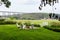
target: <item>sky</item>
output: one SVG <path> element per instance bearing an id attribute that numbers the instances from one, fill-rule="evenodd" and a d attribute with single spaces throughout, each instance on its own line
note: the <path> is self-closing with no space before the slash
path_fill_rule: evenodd
<path id="1" fill-rule="evenodd" d="M 60 0 L 59 1 L 58 5 L 57 2 L 53 7 L 54 7 L 52 11 L 52 7 L 51 6 L 47 5 L 45 6 L 47 7 L 43 7 L 42 10 L 38 10 L 40 9 L 38 8 L 40 4 L 40 1 L 42 0 L 8 0 L 11 1 L 11 5 L 10 8 L 6 8 L 4 4 L 3 3 L 0 7 L 0 11 L 5 11 L 18 12 L 23 12 L 30 13 L 35 12 L 33 13 L 37 12 L 35 13 L 39 12 L 48 13 L 54 12 L 55 13 L 60 13 Z M 55 9 L 56 7 L 56 11 Z"/>

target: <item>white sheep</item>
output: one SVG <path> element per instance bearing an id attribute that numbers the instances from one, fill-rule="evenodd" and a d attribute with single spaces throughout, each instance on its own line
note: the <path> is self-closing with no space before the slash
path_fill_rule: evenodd
<path id="1" fill-rule="evenodd" d="M 23 29 L 27 28 L 25 27 L 27 26 L 23 24 Z"/>

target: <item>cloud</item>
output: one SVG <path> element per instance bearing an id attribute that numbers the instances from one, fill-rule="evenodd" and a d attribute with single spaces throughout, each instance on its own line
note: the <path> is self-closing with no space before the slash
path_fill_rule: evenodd
<path id="1" fill-rule="evenodd" d="M 36 0 L 29 0 L 24 4 L 31 5 L 35 5 L 39 3 L 39 0 L 38 1 Z"/>
<path id="2" fill-rule="evenodd" d="M 13 3 L 16 3 L 23 4 L 27 2 L 29 0 L 10 0 L 12 4 Z"/>
<path id="3" fill-rule="evenodd" d="M 4 5 L 0 6 L 0 11 L 9 11 L 22 12 L 51 12 L 52 10 L 52 9 L 48 4 L 46 7 L 42 7 L 44 8 L 40 11 L 38 8 L 41 0 L 9 0 L 11 1 L 11 5 L 10 8 L 6 8 Z M 60 10 L 60 3 L 57 5 L 56 3 L 57 7 L 56 5 L 57 10 L 53 12 L 55 12 L 57 13 L 58 12 L 59 14 Z"/>

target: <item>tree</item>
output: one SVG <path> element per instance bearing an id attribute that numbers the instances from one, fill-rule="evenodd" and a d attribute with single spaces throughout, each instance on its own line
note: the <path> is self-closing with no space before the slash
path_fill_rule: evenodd
<path id="1" fill-rule="evenodd" d="M 53 18 L 55 15 L 55 13 L 53 13 Z"/>
<path id="2" fill-rule="evenodd" d="M 54 4 L 60 2 L 57 0 L 41 0 L 41 5 L 40 3 L 39 9 L 41 10 L 43 6 L 46 6 L 46 4 L 50 4 L 48 5 L 53 6 Z M 55 7 L 55 9 L 56 9 L 56 8 Z"/>
<path id="3" fill-rule="evenodd" d="M 50 18 L 54 17 L 52 18 L 54 18 L 56 14 L 54 13 L 52 14 L 51 12 L 49 15 Z"/>
<path id="4" fill-rule="evenodd" d="M 52 15 L 52 14 L 51 12 L 49 15 L 50 19 Z"/>
<path id="5" fill-rule="evenodd" d="M 58 19 L 58 15 L 57 16 L 56 14 L 55 19 Z"/>
<path id="6" fill-rule="evenodd" d="M 7 8 L 9 8 L 11 4 L 12 3 L 8 0 L 1 0 L 1 2 L 3 2 Z"/>

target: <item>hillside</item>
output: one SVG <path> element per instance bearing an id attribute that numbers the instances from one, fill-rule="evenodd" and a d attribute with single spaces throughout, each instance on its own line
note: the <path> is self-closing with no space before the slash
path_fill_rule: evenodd
<path id="1" fill-rule="evenodd" d="M 18 18 L 19 19 L 25 19 L 28 20 L 26 19 L 31 20 L 29 19 L 33 20 L 37 20 L 45 18 L 48 18 L 50 16 L 46 13 L 25 13 L 21 14 L 17 14 L 11 15 Z"/>
<path id="2" fill-rule="evenodd" d="M 13 17 L 17 19 L 21 19 L 28 20 L 37 20 L 45 18 L 49 18 L 49 14 L 47 13 L 23 13 L 21 14 L 20 12 L 19 14 L 7 15 L 3 16 L 5 17 L 9 18 L 7 17 Z"/>

